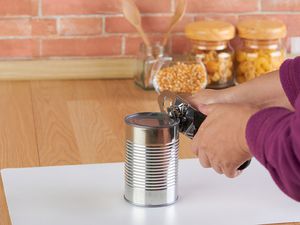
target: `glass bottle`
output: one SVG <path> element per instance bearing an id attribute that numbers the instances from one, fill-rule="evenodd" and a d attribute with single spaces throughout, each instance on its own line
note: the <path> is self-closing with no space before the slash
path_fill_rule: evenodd
<path id="1" fill-rule="evenodd" d="M 234 37 L 235 33 L 235 29 L 233 25 L 229 23 L 221 21 L 213 20 L 207 20 L 205 21 L 200 21 L 192 23 L 186 26 L 185 31 L 185 36 L 189 39 L 191 43 L 190 56 L 189 58 L 198 61 L 202 61 L 206 68 L 208 77 L 208 83 L 207 87 L 216 89 L 220 88 L 224 88 L 233 85 L 233 67 L 234 51 L 230 44 L 230 40 Z"/>
<path id="2" fill-rule="evenodd" d="M 148 46 L 146 46 L 143 42 L 140 46 L 140 48 L 137 59 L 137 70 L 135 75 L 134 78 L 135 83 L 142 88 L 146 90 L 150 90 L 153 89 L 153 79 L 152 74 L 151 72 L 154 65 L 157 61 L 157 59 L 164 57 L 164 53 L 165 51 L 164 46 L 163 46 L 159 43 L 155 43 L 154 45 Z"/>
<path id="3" fill-rule="evenodd" d="M 267 73 L 278 69 L 284 60 L 286 56 L 286 50 L 283 43 L 283 39 L 286 35 L 286 27 L 281 21 L 273 19 L 248 19 L 238 23 L 237 27 L 241 41 L 241 43 L 236 52 L 236 72 L 235 83 L 238 84 L 248 81 Z"/>

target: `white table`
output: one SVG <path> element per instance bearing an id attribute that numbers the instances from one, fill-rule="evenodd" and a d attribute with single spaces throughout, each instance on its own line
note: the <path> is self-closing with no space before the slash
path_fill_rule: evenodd
<path id="1" fill-rule="evenodd" d="M 197 224 L 221 224 L 240 225 L 296 221 L 300 221 L 300 204 L 290 199 L 282 193 L 276 186 L 265 169 L 253 160 L 250 167 L 239 177 L 235 179 L 229 179 L 217 174 L 211 170 L 201 168 L 197 160 L 181 160 L 179 166 L 179 191 L 180 197 L 177 203 L 168 207 L 152 208 L 135 207 L 124 201 L 123 196 L 123 163 L 48 167 L 12 169 L 5 169 L 1 171 L 10 215 L 13 225 L 110 225 L 116 224 L 129 225 L 140 225 L 147 224 L 151 225 L 178 224 L 192 225 Z"/>

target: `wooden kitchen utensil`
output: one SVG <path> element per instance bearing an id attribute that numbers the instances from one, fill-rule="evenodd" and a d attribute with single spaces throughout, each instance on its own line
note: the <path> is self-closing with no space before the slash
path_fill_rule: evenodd
<path id="1" fill-rule="evenodd" d="M 147 46 L 150 46 L 150 44 L 149 40 L 144 31 L 141 24 L 141 16 L 140 12 L 135 3 L 131 0 L 122 0 L 122 10 L 125 17 L 130 23 L 130 24 L 134 26 L 141 36 L 144 42 Z"/>
<path id="2" fill-rule="evenodd" d="M 186 5 L 186 0 L 177 0 L 177 3 L 175 12 L 173 16 L 169 27 L 167 31 L 164 36 L 163 41 L 163 46 L 165 46 L 166 45 L 171 32 L 174 28 L 177 23 L 181 20 L 185 12 L 187 4 Z"/>

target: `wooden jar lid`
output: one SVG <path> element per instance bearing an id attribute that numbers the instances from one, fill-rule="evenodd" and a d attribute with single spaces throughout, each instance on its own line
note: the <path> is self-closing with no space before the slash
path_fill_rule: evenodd
<path id="1" fill-rule="evenodd" d="M 237 24 L 237 28 L 239 37 L 247 39 L 266 40 L 276 39 L 280 39 L 285 37 L 287 33 L 285 24 L 281 21 L 276 19 L 247 19 L 241 21 Z"/>
<path id="2" fill-rule="evenodd" d="M 235 27 L 231 24 L 227 22 L 216 20 L 205 20 L 203 21 L 199 21 L 188 24 L 185 28 L 185 33 L 186 37 L 193 40 L 206 41 L 225 41 L 233 39 L 235 35 Z"/>

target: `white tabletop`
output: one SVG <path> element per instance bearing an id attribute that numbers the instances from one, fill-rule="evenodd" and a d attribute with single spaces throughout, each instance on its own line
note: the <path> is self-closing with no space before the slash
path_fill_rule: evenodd
<path id="1" fill-rule="evenodd" d="M 124 182 L 123 171 L 123 163 L 68 166 L 10 169 L 5 169 L 1 171 L 10 215 L 13 225 L 108 225 L 112 224 L 133 225 L 143 225 L 186 224 L 190 225 L 197 224 L 221 224 L 240 225 L 296 221 L 300 221 L 300 204 L 290 199 L 281 192 L 276 186 L 265 169 L 254 160 L 239 178 L 229 179 L 215 173 L 211 170 L 201 168 L 197 160 L 192 160 L 181 160 L 179 164 L 179 201 L 171 206 L 156 208 L 144 208 L 132 206 L 123 199 Z"/>

